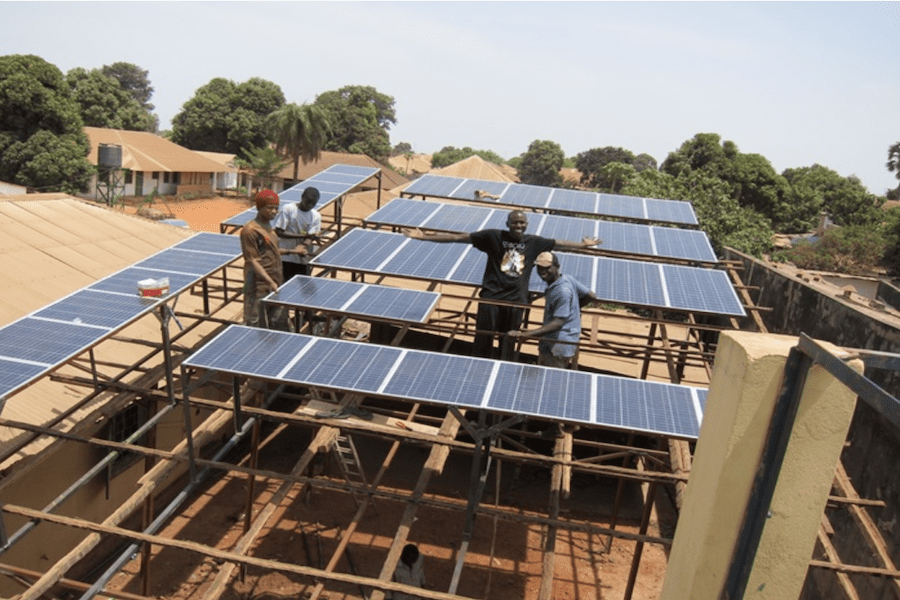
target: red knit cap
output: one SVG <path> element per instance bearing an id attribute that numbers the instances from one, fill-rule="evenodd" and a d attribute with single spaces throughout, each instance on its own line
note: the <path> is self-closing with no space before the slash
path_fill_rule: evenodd
<path id="1" fill-rule="evenodd" d="M 255 197 L 255 201 L 257 209 L 267 205 L 279 206 L 279 196 L 272 190 L 265 189 L 258 192 Z"/>

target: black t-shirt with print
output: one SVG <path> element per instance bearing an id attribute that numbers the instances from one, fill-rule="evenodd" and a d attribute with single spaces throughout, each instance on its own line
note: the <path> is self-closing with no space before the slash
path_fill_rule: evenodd
<path id="1" fill-rule="evenodd" d="M 482 282 L 481 297 L 485 298 L 505 300 L 524 303 L 528 303 L 528 284 L 536 257 L 542 252 L 554 250 L 556 240 L 532 235 L 525 235 L 521 241 L 514 241 L 508 231 L 492 229 L 470 233 L 470 238 L 474 247 L 488 255 Z"/>

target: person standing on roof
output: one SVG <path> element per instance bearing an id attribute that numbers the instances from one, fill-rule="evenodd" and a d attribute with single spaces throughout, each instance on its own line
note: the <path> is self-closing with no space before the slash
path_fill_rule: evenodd
<path id="1" fill-rule="evenodd" d="M 273 226 L 278 236 L 280 249 L 293 250 L 303 247 L 306 251 L 301 254 L 294 253 L 282 255 L 282 266 L 285 282 L 296 275 L 310 275 L 309 261 L 316 251 L 316 247 L 313 243 L 321 230 L 321 214 L 314 209 L 320 197 L 319 189 L 312 187 L 308 187 L 303 190 L 300 202 L 286 204 L 280 211 L 273 221 Z"/>
<path id="2" fill-rule="evenodd" d="M 279 248 L 277 235 L 270 224 L 278 212 L 279 198 L 275 192 L 266 189 L 257 193 L 255 197 L 257 212 L 255 219 L 244 225 L 239 233 L 244 264 L 244 302 L 243 321 L 245 325 L 289 331 L 287 312 L 283 307 L 271 305 L 264 311 L 261 305 L 261 299 L 270 293 L 276 291 L 284 281 L 280 255 L 292 253 L 296 254 L 305 253 L 305 247 L 301 246 L 293 250 L 287 250 Z"/>
<path id="3" fill-rule="evenodd" d="M 488 255 L 482 281 L 481 298 L 524 304 L 529 302 L 528 286 L 535 259 L 540 253 L 560 249 L 583 249 L 603 243 L 596 237 L 586 237 L 580 242 L 570 242 L 526 234 L 528 218 L 524 211 L 514 210 L 509 213 L 507 220 L 508 231 L 491 229 L 468 233 L 426 234 L 419 229 L 405 230 L 403 234 L 410 238 L 441 243 L 447 242 L 468 243 Z M 476 321 L 476 330 L 473 352 L 475 356 L 492 358 L 494 353 L 494 332 L 505 332 L 520 329 L 524 312 L 523 308 L 486 303 L 479 303 Z M 504 337 L 501 343 L 500 359 L 511 358 L 512 340 Z"/>
<path id="4" fill-rule="evenodd" d="M 539 343 L 538 365 L 559 368 L 569 368 L 574 358 L 581 332 L 581 307 L 598 299 L 593 292 L 570 275 L 561 273 L 558 257 L 550 252 L 543 252 L 535 259 L 538 275 L 547 284 L 543 322 L 542 326 L 530 331 L 524 330 L 512 330 L 508 332 L 509 338 L 536 337 L 542 338 Z"/>

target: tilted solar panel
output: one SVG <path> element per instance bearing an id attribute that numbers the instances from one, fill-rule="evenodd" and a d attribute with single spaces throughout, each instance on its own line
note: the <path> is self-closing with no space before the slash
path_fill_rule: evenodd
<path id="1" fill-rule="evenodd" d="M 565 241 L 580 241 L 587 236 L 597 236 L 604 242 L 599 248 L 606 251 L 678 259 L 712 262 L 718 261 L 707 236 L 703 231 L 621 222 L 547 214 L 529 213 L 527 233 Z M 466 206 L 402 198 L 396 198 L 366 218 L 366 223 L 394 227 L 425 228 L 439 231 L 469 233 L 483 229 L 507 229 L 506 223 L 510 210 L 480 206 Z"/>
<path id="2" fill-rule="evenodd" d="M 136 282 L 132 281 L 131 295 L 115 294 L 87 289 L 81 290 L 34 313 L 35 317 L 72 323 L 90 325 L 112 329 L 135 318 L 145 312 L 157 302 L 152 298 L 143 298 L 136 295 Z"/>
<path id="3" fill-rule="evenodd" d="M 279 193 L 280 203 L 296 202 L 300 201 L 304 190 L 308 187 L 316 187 L 320 193 L 320 198 L 314 208 L 321 211 L 329 204 L 380 172 L 379 168 L 336 164 Z M 254 207 L 221 222 L 219 226 L 241 227 L 255 218 L 257 211 Z"/>
<path id="4" fill-rule="evenodd" d="M 59 322 L 31 317 L 24 317 L 0 329 L 0 357 L 32 362 L 48 366 L 65 361 L 109 334 L 110 329 L 80 324 Z"/>
<path id="5" fill-rule="evenodd" d="M 525 415 L 559 421 L 683 438 L 695 439 L 699 432 L 706 389 L 557 369 L 324 338 L 233 325 L 187 359 L 185 366 L 302 385 L 471 409 L 479 408 L 498 413 Z"/>
<path id="6" fill-rule="evenodd" d="M 0 376 L 0 398 L 4 398 L 35 379 L 85 351 L 126 325 L 146 314 L 201 279 L 237 259 L 240 254 L 239 241 L 233 236 L 201 232 L 138 263 L 106 277 L 0 329 L 0 365 L 9 364 L 13 374 L 9 377 Z M 162 297 L 139 297 L 138 282 L 147 279 L 169 278 L 169 295 Z"/>
<path id="7" fill-rule="evenodd" d="M 290 306 L 338 312 L 365 317 L 377 317 L 403 321 L 424 322 L 432 312 L 440 295 L 434 292 L 406 289 L 317 277 L 295 276 L 275 292 L 266 297 L 265 301 Z"/>
<path id="8" fill-rule="evenodd" d="M 726 315 L 745 316 L 745 312 L 726 273 L 718 270 L 558 252 L 562 273 L 568 273 L 593 290 L 600 300 L 642 306 Z M 480 285 L 486 257 L 468 244 L 441 244 L 408 238 L 399 234 L 355 228 L 314 258 L 312 263 L 320 266 L 473 285 Z M 545 285 L 533 271 L 529 287 L 532 292 L 543 293 Z"/>
<path id="9" fill-rule="evenodd" d="M 424 175 L 405 188 L 401 194 L 412 196 L 416 195 L 499 203 L 548 210 L 610 216 L 648 221 L 665 222 L 683 225 L 698 225 L 691 203 L 682 201 L 659 199 L 648 199 L 628 196 L 519 184 L 432 175 Z M 476 196 L 475 191 L 484 191 L 499 198 Z"/>
<path id="10" fill-rule="evenodd" d="M 196 234 L 189 238 L 172 246 L 172 248 L 220 254 L 231 256 L 239 255 L 241 251 L 240 243 L 239 239 L 234 236 L 230 236 L 213 233 L 202 232 Z"/>

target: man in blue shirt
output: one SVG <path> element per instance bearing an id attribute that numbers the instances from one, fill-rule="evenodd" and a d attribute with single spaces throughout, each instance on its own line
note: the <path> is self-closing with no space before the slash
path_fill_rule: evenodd
<path id="1" fill-rule="evenodd" d="M 507 230 L 488 229 L 469 233 L 425 233 L 418 229 L 404 231 L 404 235 L 410 238 L 441 243 L 469 243 L 487 255 L 480 297 L 489 300 L 497 300 L 525 305 L 529 304 L 528 285 L 535 258 L 540 254 L 555 249 L 571 250 L 588 248 L 603 243 L 598 238 L 586 237 L 580 242 L 553 239 L 527 234 L 528 220 L 526 213 L 520 210 L 512 210 L 507 217 Z M 479 302 L 475 328 L 480 332 L 474 336 L 473 355 L 492 359 L 494 353 L 494 332 L 501 332 L 520 327 L 524 310 L 518 307 Z M 507 338 L 501 342 L 500 359 L 510 359 L 512 342 Z"/>
<path id="2" fill-rule="evenodd" d="M 537 256 L 534 263 L 540 278 L 547 283 L 543 323 L 541 327 L 530 331 L 513 330 L 508 332 L 509 338 L 536 337 L 542 338 L 539 343 L 539 365 L 558 368 L 566 368 L 570 366 L 574 357 L 581 331 L 581 321 L 580 308 L 597 299 L 593 292 L 569 275 L 562 274 L 557 256 L 551 252 L 543 252 Z"/>

